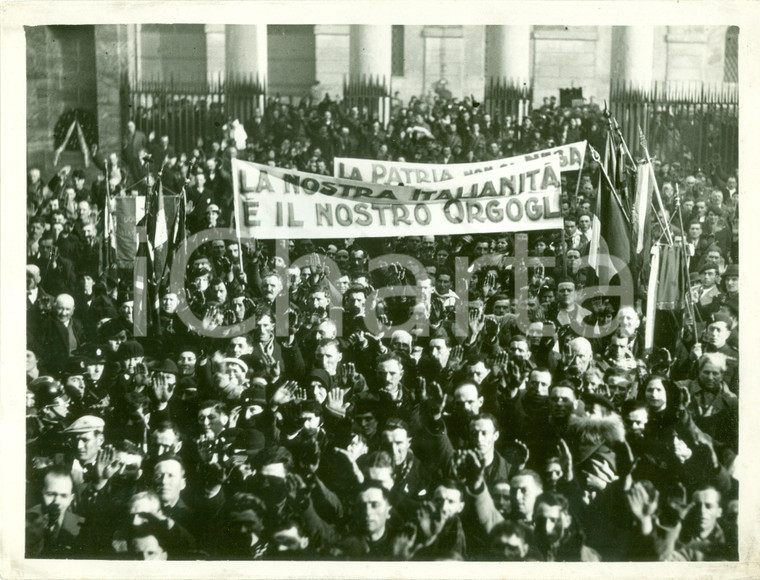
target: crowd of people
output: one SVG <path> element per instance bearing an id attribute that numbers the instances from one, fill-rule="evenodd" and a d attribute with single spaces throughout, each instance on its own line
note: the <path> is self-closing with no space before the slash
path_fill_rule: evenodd
<path id="1" fill-rule="evenodd" d="M 583 302 L 577 291 L 597 285 L 597 272 L 587 264 L 600 168 L 589 157 L 582 172 L 562 174 L 564 231 L 531 232 L 526 256 L 514 256 L 521 234 L 493 233 L 326 240 L 211 240 L 200 247 L 186 263 L 186 305 L 164 283 L 157 286 L 160 303 L 146 336 L 135 335 L 133 272 L 109 267 L 104 206 L 117 196 L 154 195 L 159 179 L 164 192 L 186 196 L 188 233 L 229 226 L 234 215 L 229 163 L 235 157 L 327 175 L 336 156 L 443 163 L 495 159 L 586 139 L 602 152 L 607 121 L 596 107 L 561 108 L 550 98 L 518 124 L 492 118 L 472 100 L 432 98 L 396 104 L 388 127 L 358 108 L 325 101 L 297 108 L 269 102 L 265 116 L 258 114 L 190 151 L 176 152 L 167 136 L 145 134 L 129 121 L 120 152 L 92 152 L 100 174 L 90 182 L 82 171 L 65 167 L 50 177 L 30 167 L 28 186 L 27 286 L 26 555 L 31 558 L 279 560 L 697 561 L 738 559 L 738 482 L 733 472 L 738 446 L 738 186 L 735 168 L 658 163 L 656 173 L 675 239 L 683 240 L 689 257 L 689 308 L 656 318 L 657 349 L 645 349 L 646 284 L 638 284 L 630 305 L 599 291 Z M 414 257 L 426 270 L 418 277 L 395 258 L 370 271 L 369 260 L 392 253 Z M 454 259 L 468 258 L 467 280 L 455 277 Z M 400 295 L 381 296 L 385 287 L 406 288 Z"/>

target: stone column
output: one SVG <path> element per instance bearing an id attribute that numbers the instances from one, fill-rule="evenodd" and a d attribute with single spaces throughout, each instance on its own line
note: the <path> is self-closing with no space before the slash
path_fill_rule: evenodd
<path id="1" fill-rule="evenodd" d="M 360 75 L 365 75 L 374 77 L 378 76 L 390 84 L 391 72 L 391 58 L 392 36 L 390 25 L 350 25 L 349 56 L 349 72 L 351 76 Z"/>
<path id="2" fill-rule="evenodd" d="M 652 26 L 626 26 L 620 28 L 618 45 L 620 52 L 618 61 L 618 69 L 617 74 L 613 74 L 613 78 L 619 79 L 640 87 L 650 87 L 653 79 L 654 30 Z"/>
<path id="3" fill-rule="evenodd" d="M 213 84 L 223 80 L 226 72 L 226 36 L 225 25 L 221 24 L 205 24 L 206 44 L 206 76 L 208 84 Z"/>
<path id="4" fill-rule="evenodd" d="M 121 133 L 127 120 L 122 118 L 122 113 L 126 104 L 121 101 L 121 86 L 123 73 L 129 71 L 129 43 L 128 25 L 96 25 L 94 29 L 95 39 L 95 53 L 97 88 L 97 106 L 99 130 L 99 146 L 102 152 L 120 152 L 121 144 Z"/>
<path id="5" fill-rule="evenodd" d="M 257 75 L 262 84 L 266 86 L 268 63 L 267 32 L 266 25 L 227 25 L 225 30 L 226 36 L 226 54 L 225 65 L 227 76 L 233 76 L 238 75 L 246 77 L 251 76 L 255 79 Z"/>
<path id="6" fill-rule="evenodd" d="M 486 78 L 492 77 L 513 79 L 520 82 L 530 83 L 530 41 L 531 29 L 530 25 L 509 26 L 489 25 L 486 29 L 487 52 L 486 57 Z"/>

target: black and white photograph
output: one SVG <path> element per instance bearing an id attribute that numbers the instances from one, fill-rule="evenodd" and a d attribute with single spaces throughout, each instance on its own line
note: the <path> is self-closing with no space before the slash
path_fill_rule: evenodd
<path id="1" fill-rule="evenodd" d="M 753 299 L 757 170 L 755 165 L 757 5 L 753 3 L 606 3 L 327 3 L 77 3 L 3 3 L 2 85 L 1 340 L 3 575 L 10 578 L 197 577 L 757 577 L 756 404 L 757 311 Z"/>

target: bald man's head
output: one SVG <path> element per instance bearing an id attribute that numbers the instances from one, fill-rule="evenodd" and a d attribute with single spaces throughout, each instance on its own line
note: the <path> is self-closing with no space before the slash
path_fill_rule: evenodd
<path id="1" fill-rule="evenodd" d="M 61 294 L 56 297 L 53 310 L 56 319 L 61 322 L 68 323 L 71 319 L 73 315 L 75 304 L 74 298 L 67 294 Z"/>

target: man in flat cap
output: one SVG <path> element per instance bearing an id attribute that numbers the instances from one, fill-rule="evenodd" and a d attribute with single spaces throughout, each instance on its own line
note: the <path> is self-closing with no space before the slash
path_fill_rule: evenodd
<path id="1" fill-rule="evenodd" d="M 102 418 L 92 415 L 85 415 L 78 418 L 65 429 L 64 433 L 68 438 L 74 457 L 72 465 L 72 477 L 78 497 L 82 497 L 89 484 L 96 483 L 98 479 L 97 461 L 99 453 L 103 447 L 105 422 Z"/>

